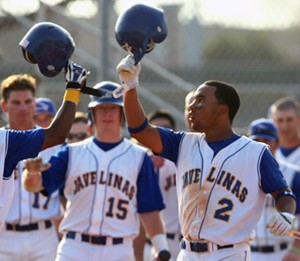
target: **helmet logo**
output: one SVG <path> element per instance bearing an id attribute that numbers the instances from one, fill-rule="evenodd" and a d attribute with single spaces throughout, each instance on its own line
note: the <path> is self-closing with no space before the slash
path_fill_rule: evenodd
<path id="1" fill-rule="evenodd" d="M 51 65 L 47 65 L 47 70 L 52 71 L 56 70 L 55 69 L 55 67 L 54 66 L 50 64 Z"/>

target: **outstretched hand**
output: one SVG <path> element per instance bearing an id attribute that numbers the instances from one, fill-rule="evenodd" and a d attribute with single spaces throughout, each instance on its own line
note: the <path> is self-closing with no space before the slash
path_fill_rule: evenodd
<path id="1" fill-rule="evenodd" d="M 29 175 L 33 175 L 44 171 L 50 168 L 51 166 L 51 164 L 49 163 L 43 163 L 42 158 L 40 157 L 35 158 L 27 159 L 25 162 L 25 168 L 26 168 Z"/>

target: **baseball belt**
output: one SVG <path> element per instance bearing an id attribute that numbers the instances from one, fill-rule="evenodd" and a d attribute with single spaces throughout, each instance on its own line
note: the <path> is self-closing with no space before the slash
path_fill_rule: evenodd
<path id="1" fill-rule="evenodd" d="M 186 250 L 199 253 L 203 252 L 207 252 L 211 251 L 211 249 L 208 245 L 213 243 L 209 242 L 200 242 L 190 241 L 183 239 L 181 241 L 181 248 Z M 226 248 L 232 248 L 235 246 L 232 244 L 223 246 L 215 244 L 217 250 L 223 249 Z"/>
<path id="2" fill-rule="evenodd" d="M 93 236 L 86 234 L 77 233 L 78 234 L 80 235 L 80 238 L 82 242 L 86 242 L 91 244 L 102 245 L 106 245 L 108 240 L 107 241 L 108 237 L 104 236 Z M 71 239 L 76 239 L 76 231 L 70 231 L 66 233 L 66 238 Z M 123 243 L 123 238 L 112 238 L 112 245 L 124 244 Z"/>
<path id="3" fill-rule="evenodd" d="M 25 225 L 13 224 L 7 223 L 5 224 L 6 228 L 6 230 L 12 231 L 25 232 L 37 230 L 44 228 L 47 229 L 52 227 L 52 223 L 51 220 L 44 220 L 46 221 L 35 222 L 37 223 L 32 223 Z"/>
<path id="4" fill-rule="evenodd" d="M 288 244 L 285 242 L 281 242 L 283 243 L 280 243 L 278 247 L 277 247 L 273 245 L 257 246 L 251 246 L 251 251 L 256 252 L 267 253 L 271 253 L 276 252 L 282 250 L 284 250 L 288 248 Z"/>

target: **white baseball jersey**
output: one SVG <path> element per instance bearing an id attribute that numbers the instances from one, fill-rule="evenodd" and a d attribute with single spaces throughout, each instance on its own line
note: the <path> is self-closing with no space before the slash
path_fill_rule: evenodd
<path id="1" fill-rule="evenodd" d="M 139 233 L 139 223 L 138 212 L 143 208 L 144 212 L 162 209 L 164 207 L 158 184 L 156 179 L 156 185 L 151 182 L 151 173 L 145 173 L 144 177 L 140 177 L 140 172 L 143 165 L 145 157 L 147 156 L 152 167 L 153 182 L 156 178 L 150 157 L 146 155 L 146 149 L 132 143 L 125 139 L 115 147 L 107 151 L 102 150 L 95 142 L 93 137 L 84 141 L 67 145 L 68 160 L 66 173 L 61 174 L 65 176 L 62 179 L 65 184 L 64 194 L 68 200 L 63 220 L 60 225 L 60 232 L 74 231 L 94 235 L 104 235 L 114 237 L 130 237 Z M 55 179 L 60 175 L 47 175 L 47 171 L 43 173 L 43 180 L 49 180 L 42 183 L 47 191 L 47 184 L 51 186 L 56 183 Z M 144 193 L 151 193 L 148 195 L 144 194 L 145 206 L 138 205 L 138 196 Z M 150 179 L 144 182 L 145 187 L 138 186 L 140 179 Z M 150 200 L 154 202 L 154 195 L 159 195 L 158 200 L 151 206 Z"/>
<path id="2" fill-rule="evenodd" d="M 280 149 L 277 150 L 275 154 L 276 159 L 279 160 L 287 161 L 288 162 L 294 164 L 298 166 L 300 166 L 300 147 L 299 145 L 296 149 L 287 156 L 283 155 L 283 154 Z"/>
<path id="3" fill-rule="evenodd" d="M 204 239 L 220 245 L 227 245 L 251 241 L 253 229 L 258 221 L 263 209 L 266 195 L 262 188 L 269 193 L 287 186 L 276 164 L 265 144 L 259 143 L 242 136 L 235 135 L 226 141 L 208 144 L 205 139 L 205 134 L 195 133 L 173 132 L 166 129 L 160 129 L 163 145 L 162 157 L 168 158 L 176 163 L 177 169 L 177 192 L 179 204 L 179 210 L 183 236 L 187 239 L 197 241 Z M 270 171 L 264 170 L 262 178 L 260 172 L 261 158 L 264 158 L 264 163 L 273 164 L 274 170 Z M 218 146 L 217 150 L 211 148 L 214 144 Z M 266 175 L 271 177 L 270 181 Z"/>
<path id="4" fill-rule="evenodd" d="M 14 193 L 14 180 L 12 177 L 12 173 L 17 163 L 21 160 L 32 157 L 36 157 L 39 151 L 44 139 L 44 133 L 43 129 L 38 129 L 26 131 L 21 131 L 7 130 L 1 127 L 0 132 L 0 171 L 1 175 L 0 180 L 0 226 L 2 226 L 6 217 L 12 202 L 13 197 Z"/>
<path id="5" fill-rule="evenodd" d="M 182 221 L 182 230 L 184 237 L 193 240 L 199 240 L 199 238 L 204 238 L 221 245 L 225 245 L 250 240 L 251 233 L 261 214 L 265 199 L 265 195 L 261 190 L 259 186 L 260 182 L 258 168 L 260 157 L 267 146 L 252 141 L 243 137 L 226 147 L 214 157 L 213 152 L 204 139 L 204 135 L 191 134 L 184 137 L 182 141 L 178 162 L 178 177 L 177 175 L 179 205 Z M 197 158 L 193 157 L 198 154 Z"/>
<path id="6" fill-rule="evenodd" d="M 176 234 L 180 233 L 180 227 L 178 213 L 178 205 L 176 187 L 176 167 L 174 163 L 169 160 L 165 159 L 164 165 L 156 170 L 159 180 L 159 184 L 163 197 L 166 208 L 160 212 L 165 229 L 166 233 L 172 233 Z"/>
<path id="7" fill-rule="evenodd" d="M 7 223 L 18 224 L 22 225 L 27 224 L 34 223 L 42 220 L 46 220 L 61 217 L 60 198 L 59 192 L 58 190 L 54 193 L 48 197 L 45 196 L 40 193 L 33 193 L 26 191 L 22 183 L 22 174 L 24 167 L 24 161 L 20 161 L 17 165 L 13 173 L 13 178 L 11 179 L 14 183 L 14 192 L 13 196 L 12 203 L 7 216 L 5 220 Z M 46 162 L 50 159 L 50 157 L 58 152 L 63 145 L 57 145 L 49 148 L 40 152 L 38 156 L 42 157 L 43 161 Z"/>

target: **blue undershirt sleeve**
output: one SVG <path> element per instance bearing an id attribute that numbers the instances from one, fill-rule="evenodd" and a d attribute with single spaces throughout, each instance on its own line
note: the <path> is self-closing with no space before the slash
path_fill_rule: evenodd
<path id="1" fill-rule="evenodd" d="M 266 149 L 263 154 L 261 161 L 260 167 L 261 179 L 262 189 L 265 193 L 269 193 L 288 187 L 288 185 L 282 173 L 279 168 L 279 166 L 276 160 L 268 149 Z"/>
<path id="2" fill-rule="evenodd" d="M 4 165 L 4 171 L 3 176 L 5 180 L 11 176 L 16 165 L 20 161 L 29 158 L 33 158 L 37 156 L 41 148 L 44 141 L 44 129 L 39 128 L 34 130 L 22 131 L 8 130 L 8 147 Z"/>
<path id="3" fill-rule="evenodd" d="M 150 212 L 163 209 L 165 206 L 163 202 L 163 198 L 159 186 L 158 181 L 158 177 L 155 172 L 151 158 L 146 154 L 145 155 L 142 166 L 138 177 L 137 184 L 137 204 L 138 208 L 137 209 L 138 213 Z"/>
<path id="4" fill-rule="evenodd" d="M 291 187 L 292 190 L 295 195 L 296 199 L 296 214 L 300 214 L 300 172 L 295 172 Z"/>
<path id="5" fill-rule="evenodd" d="M 179 147 L 181 140 L 184 135 L 184 132 L 175 132 L 172 130 L 167 128 L 159 127 L 158 128 L 159 132 L 162 140 L 163 150 L 161 154 L 159 155 L 164 158 L 168 159 L 173 162 L 177 165 L 177 162 Z"/>
<path id="6" fill-rule="evenodd" d="M 52 156 L 49 162 L 51 163 L 51 167 L 47 170 L 42 173 L 42 184 L 44 188 L 43 193 L 45 195 L 49 195 L 56 190 L 64 187 L 66 178 L 66 174 L 68 165 L 69 153 L 69 148 L 68 146 L 64 146 L 56 155 Z"/>

